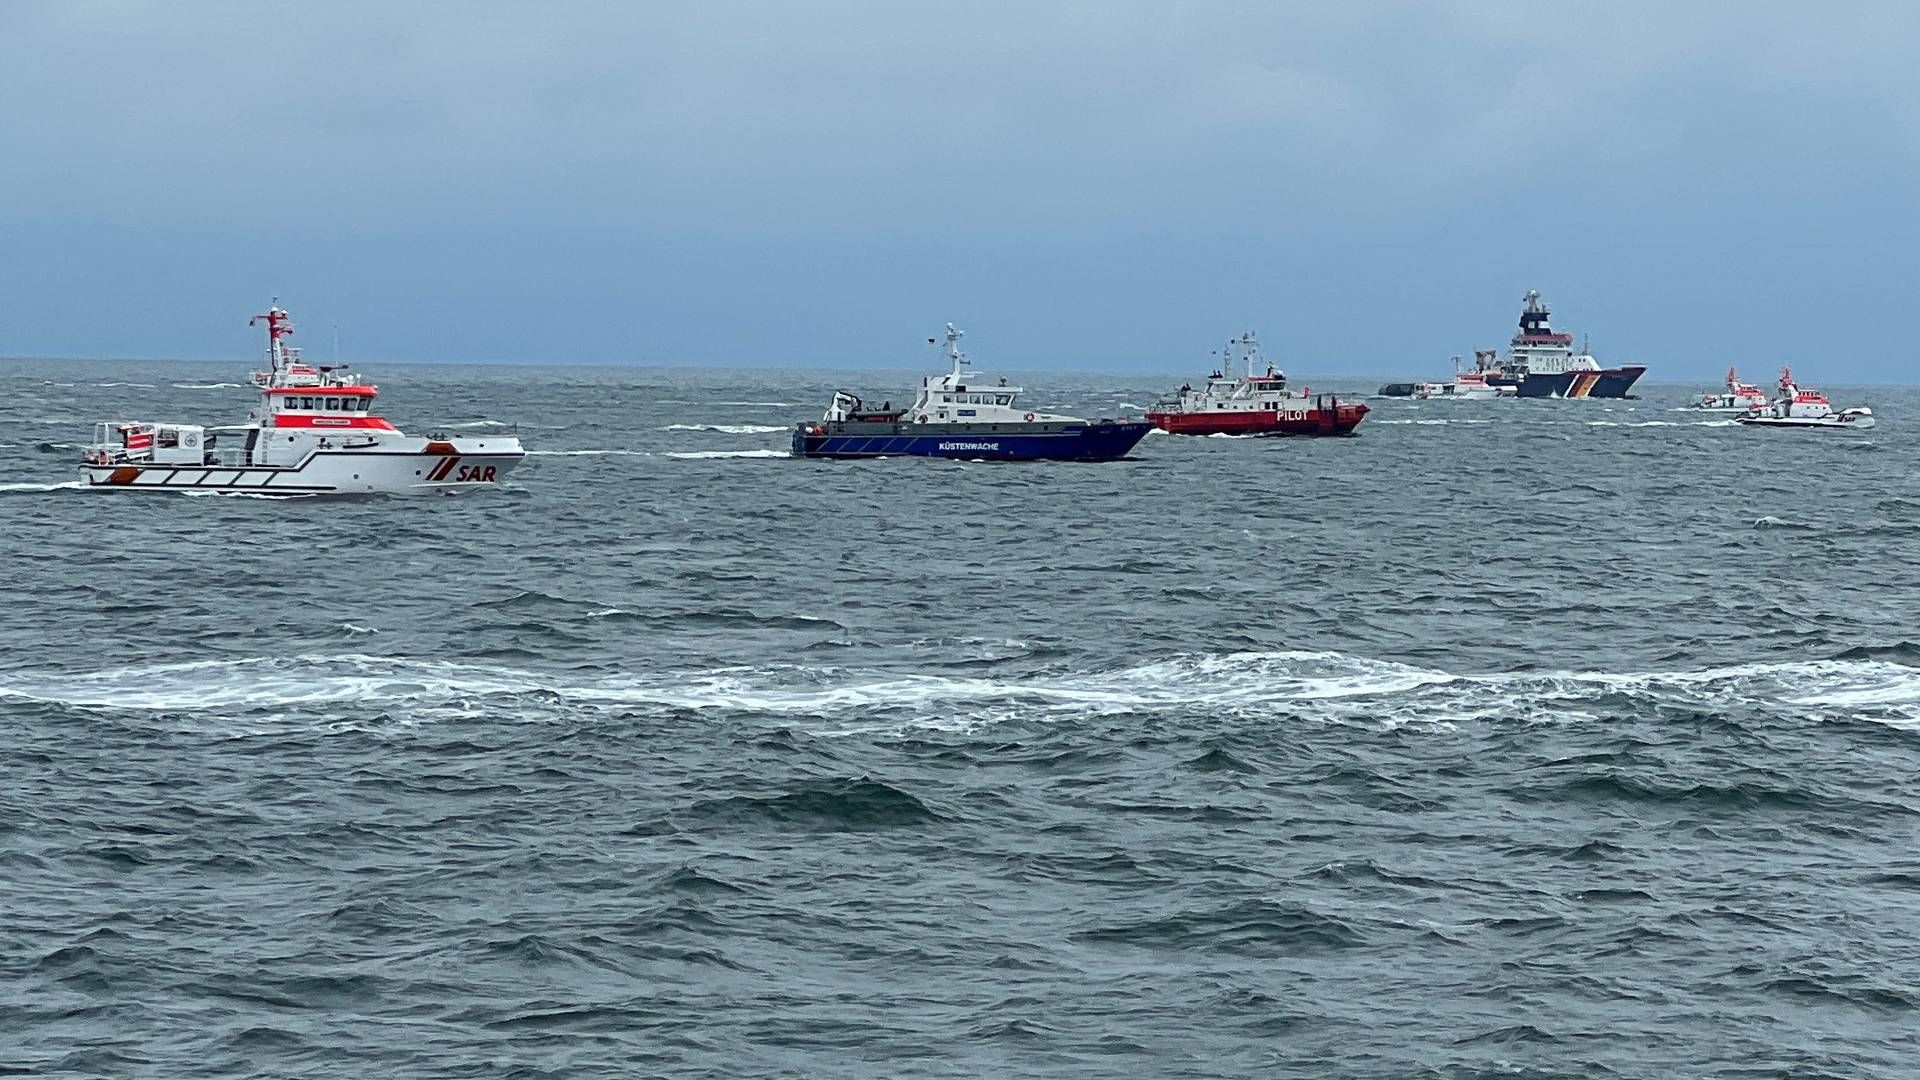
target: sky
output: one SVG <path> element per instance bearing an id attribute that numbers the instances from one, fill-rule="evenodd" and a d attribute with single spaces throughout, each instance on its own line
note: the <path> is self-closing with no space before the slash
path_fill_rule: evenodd
<path id="1" fill-rule="evenodd" d="M 364 360 L 917 368 L 945 321 L 959 323 L 981 368 L 1197 372 L 1233 333 L 1258 330 L 1270 356 L 1294 373 L 1438 377 L 1452 355 L 1505 345 L 1529 288 L 1605 362 L 1648 363 L 1651 381 L 1713 381 L 1732 363 L 1757 380 L 1787 361 L 1829 383 L 1920 382 L 1920 343 L 1902 327 L 1920 278 L 1920 4 L 1521 3 L 853 2 L 246 4 L 0 1 L 0 356 L 251 358 L 260 346 L 245 320 L 278 295 L 310 350 Z"/>

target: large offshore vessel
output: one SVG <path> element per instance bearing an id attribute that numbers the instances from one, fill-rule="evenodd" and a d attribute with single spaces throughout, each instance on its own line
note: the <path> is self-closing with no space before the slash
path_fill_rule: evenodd
<path id="1" fill-rule="evenodd" d="M 1027 410 L 1017 404 L 1022 388 L 1008 385 L 1004 376 L 995 383 L 969 377 L 964 369 L 970 362 L 957 346 L 963 333 L 948 323 L 944 350 L 951 369 L 944 375 L 923 377 L 916 399 L 905 408 L 894 408 L 889 401 L 877 409 L 869 408 L 858 395 L 839 389 L 820 421 L 795 425 L 791 445 L 794 456 L 814 458 L 869 458 L 895 456 L 919 456 L 966 459 L 1110 461 L 1125 457 L 1154 426 L 1144 421 L 1095 420 Z"/>
<path id="2" fill-rule="evenodd" d="M 1501 359 L 1496 350 L 1476 350 L 1474 372 L 1485 385 L 1510 392 L 1504 395 L 1533 398 L 1624 398 L 1647 369 L 1642 364 L 1605 368 L 1584 348 L 1575 353 L 1572 334 L 1557 332 L 1551 327 L 1549 310 L 1537 290 L 1527 292 L 1517 332 L 1510 341 L 1506 357 Z M 1377 393 L 1385 397 L 1437 397 L 1423 390 L 1433 384 L 1399 382 L 1383 385 Z"/>
<path id="3" fill-rule="evenodd" d="M 1350 435 L 1369 410 L 1361 403 L 1343 404 L 1335 395 L 1291 391 L 1285 375 L 1269 363 L 1259 372 L 1258 343 L 1251 330 L 1228 342 L 1226 361 L 1198 388 L 1185 384 L 1170 398 L 1154 405 L 1147 413 L 1148 421 L 1172 434 L 1287 435 Z M 1244 377 L 1233 374 L 1238 365 L 1244 364 Z"/>
<path id="4" fill-rule="evenodd" d="M 268 369 L 251 375 L 261 403 L 243 424 L 223 426 L 125 421 L 96 424 L 94 442 L 84 448 L 82 470 L 88 488 L 123 491 L 179 491 L 295 495 L 355 493 L 409 493 L 496 486 L 525 455 L 517 435 L 509 433 L 464 437 L 408 435 L 371 411 L 378 390 L 341 366 L 317 366 L 302 361 L 298 349 L 281 342 L 294 331 L 287 312 L 275 305 L 249 323 L 265 322 L 269 338 Z"/>
<path id="5" fill-rule="evenodd" d="M 1576 355 L 1571 334 L 1554 331 L 1550 323 L 1550 311 L 1537 290 L 1526 293 L 1518 330 L 1511 340 L 1505 361 L 1500 361 L 1493 350 L 1476 351 L 1476 368 L 1495 386 L 1512 385 L 1518 396 L 1533 398 L 1624 398 L 1646 369 L 1642 364 L 1605 368 L 1583 347 Z"/>

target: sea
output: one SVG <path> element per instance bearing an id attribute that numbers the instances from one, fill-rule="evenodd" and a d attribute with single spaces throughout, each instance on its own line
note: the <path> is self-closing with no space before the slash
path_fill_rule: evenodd
<path id="1" fill-rule="evenodd" d="M 0 389 L 0 1073 L 42 1077 L 1900 1077 L 1920 1069 L 1920 390 L 1831 387 L 1837 405 L 1871 404 L 1881 424 L 1867 433 L 1753 431 L 1683 407 L 1707 386 L 1650 385 L 1633 401 L 1375 402 L 1355 439 L 1151 438 L 1114 464 L 791 460 L 788 427 L 819 416 L 834 386 L 903 401 L 919 374 L 536 366 L 382 366 L 383 413 L 413 432 L 518 430 L 531 454 L 499 491 L 353 499 L 103 494 L 77 489 L 77 452 L 99 419 L 236 421 L 251 405 L 243 364 L 6 361 Z M 1081 415 L 1139 413 L 1168 378 L 1023 374 L 1031 405 Z M 1377 384 L 1295 379 L 1358 398 Z"/>

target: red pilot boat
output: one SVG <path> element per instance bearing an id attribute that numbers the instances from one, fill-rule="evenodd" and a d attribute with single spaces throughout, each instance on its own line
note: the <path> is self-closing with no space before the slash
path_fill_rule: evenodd
<path id="1" fill-rule="evenodd" d="M 1227 361 L 1199 388 L 1184 384 L 1173 397 L 1155 404 L 1147 413 L 1148 421 L 1171 434 L 1208 435 L 1350 435 L 1368 412 L 1367 405 L 1341 403 L 1335 395 L 1293 391 L 1287 388 L 1286 376 L 1269 363 L 1259 372 L 1258 342 L 1250 331 L 1228 342 Z M 1246 374 L 1242 377 L 1231 374 L 1237 361 L 1244 361 Z"/>

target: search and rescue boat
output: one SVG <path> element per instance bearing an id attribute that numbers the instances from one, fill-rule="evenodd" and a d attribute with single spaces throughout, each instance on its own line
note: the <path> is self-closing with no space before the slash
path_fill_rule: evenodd
<path id="1" fill-rule="evenodd" d="M 1792 377 L 1790 367 L 1783 367 L 1779 382 L 1779 396 L 1765 407 L 1735 418 L 1736 422 L 1747 426 L 1781 428 L 1816 428 L 1846 430 L 1861 430 L 1873 428 L 1876 422 L 1869 407 L 1851 407 L 1835 412 L 1828 398 L 1819 391 L 1798 387 Z"/>
<path id="2" fill-rule="evenodd" d="M 1760 387 L 1739 381 L 1734 368 L 1729 367 L 1725 380 L 1726 392 L 1703 394 L 1693 407 L 1697 410 L 1723 412 L 1745 412 L 1764 408 L 1770 403 L 1767 394 Z"/>
<path id="3" fill-rule="evenodd" d="M 261 402 L 242 424 L 223 426 L 125 421 L 96 424 L 94 441 L 84 449 L 82 471 L 88 488 L 121 491 L 177 491 L 293 495 L 360 493 L 412 493 L 496 486 L 525 455 L 516 433 L 504 432 L 473 436 L 407 435 L 372 411 L 377 389 L 342 366 L 313 365 L 282 340 L 294 332 L 287 312 L 275 305 L 248 323 L 267 325 L 269 367 L 250 376 Z"/>

